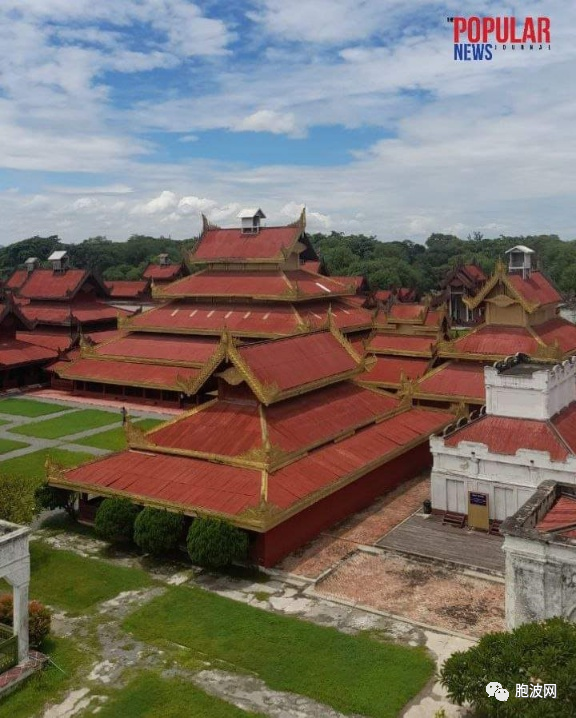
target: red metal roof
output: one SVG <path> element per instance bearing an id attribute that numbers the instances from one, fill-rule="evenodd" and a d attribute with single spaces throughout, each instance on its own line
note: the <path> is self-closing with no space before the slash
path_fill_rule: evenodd
<path id="1" fill-rule="evenodd" d="M 298 333 L 301 322 L 309 322 L 312 328 L 319 328 L 326 322 L 328 309 L 330 306 L 337 326 L 341 329 L 363 328 L 371 325 L 371 315 L 369 311 L 356 306 L 346 298 L 341 299 L 332 299 L 330 303 L 324 301 L 306 302 L 298 305 L 297 310 L 291 303 L 211 303 L 174 301 L 144 313 L 133 316 L 130 323 L 131 328 L 146 330 L 173 331 L 185 333 L 204 333 L 221 334 L 226 327 L 234 334 L 267 337 L 279 335 L 289 336 Z"/>
<path id="2" fill-rule="evenodd" d="M 215 352 L 218 342 L 217 338 L 182 337 L 167 335 L 131 334 L 120 337 L 114 341 L 99 345 L 96 350 L 96 356 L 110 356 L 122 358 L 139 358 L 162 362 L 169 361 L 200 365 L 206 362 Z"/>
<path id="3" fill-rule="evenodd" d="M 466 425 L 444 440 L 445 444 L 454 447 L 464 441 L 485 444 L 491 452 L 506 455 L 515 455 L 520 449 L 548 452 L 552 460 L 559 461 L 564 461 L 570 453 L 549 422 L 534 420 L 493 416 L 486 416 L 478 420 Z"/>
<path id="4" fill-rule="evenodd" d="M 170 366 L 148 363 L 137 363 L 118 360 L 103 360 L 88 358 L 81 358 L 74 362 L 69 362 L 59 371 L 60 377 L 104 383 L 134 385 L 168 389 L 177 391 L 179 378 L 186 380 L 197 377 L 200 370 L 177 366 Z"/>
<path id="5" fill-rule="evenodd" d="M 346 284 L 333 278 L 316 275 L 304 270 L 288 271 L 277 270 L 265 271 L 220 271 L 204 270 L 193 275 L 184 278 L 172 284 L 164 290 L 164 295 L 170 297 L 194 297 L 198 296 L 223 297 L 272 297 L 280 301 L 293 301 L 296 295 L 303 299 L 307 297 L 350 294 L 356 290 L 351 277 Z"/>
<path id="6" fill-rule="evenodd" d="M 138 298 L 149 289 L 149 282 L 146 280 L 140 280 L 136 281 L 121 281 L 105 282 L 112 298 Z"/>
<path id="7" fill-rule="evenodd" d="M 529 303 L 543 305 L 560 302 L 563 298 L 547 277 L 538 271 L 533 271 L 528 277 L 524 278 L 519 274 L 511 274 L 507 276 L 510 283 L 521 296 Z"/>
<path id="8" fill-rule="evenodd" d="M 567 320 L 558 317 L 532 328 L 543 342 L 548 345 L 553 345 L 557 342 L 562 351 L 566 353 L 576 350 L 576 326 Z"/>
<path id="9" fill-rule="evenodd" d="M 129 450 L 84 465 L 66 472 L 67 481 L 77 486 L 86 486 L 96 493 L 99 488 L 142 499 L 168 503 L 192 511 L 197 509 L 237 516 L 248 508 L 257 506 L 260 500 L 261 472 L 190 457 L 174 456 Z M 449 413 L 419 409 L 412 409 L 359 431 L 353 436 L 336 443 L 330 443 L 270 475 L 268 482 L 268 501 L 280 508 L 288 508 L 298 501 L 354 473 L 372 469 L 372 462 L 384 463 L 390 454 L 395 455 L 408 445 L 420 442 L 449 423 L 453 417 Z"/>
<path id="10" fill-rule="evenodd" d="M 560 436 L 575 455 L 576 453 L 576 402 L 566 407 L 552 418 L 552 423 Z"/>
<path id="11" fill-rule="evenodd" d="M 486 276 L 481 268 L 476 265 L 472 264 L 463 265 L 462 270 L 464 271 L 471 277 L 477 281 L 481 281 L 486 280 Z"/>
<path id="12" fill-rule="evenodd" d="M 50 360 L 57 358 L 57 351 L 25 341 L 14 339 L 0 339 L 0 365 L 4 367 L 14 366 Z"/>
<path id="13" fill-rule="evenodd" d="M 321 267 L 321 261 L 314 261 L 310 260 L 302 263 L 301 266 L 304 271 L 308 271 L 313 273 L 318 274 Z"/>
<path id="14" fill-rule="evenodd" d="M 36 331 L 31 332 L 17 332 L 16 337 L 19 341 L 27 342 L 50 349 L 56 352 L 59 350 L 63 351 L 68 349 L 72 341 L 69 333 L 44 333 Z"/>
<path id="15" fill-rule="evenodd" d="M 415 379 L 424 375 L 431 360 L 425 358 L 376 356 L 377 361 L 375 365 L 372 369 L 361 374 L 359 378 L 361 381 L 389 386 L 399 386 L 403 374 L 406 379 Z"/>
<path id="16" fill-rule="evenodd" d="M 358 364 L 347 351 L 330 332 L 316 332 L 314 333 L 239 347 L 238 351 L 241 357 L 261 384 L 275 386 L 284 391 L 315 382 L 338 377 L 357 368 Z"/>
<path id="17" fill-rule="evenodd" d="M 434 337 L 429 336 L 386 334 L 385 333 L 375 335 L 368 346 L 368 352 L 379 352 L 393 354 L 405 352 L 415 352 L 430 356 L 432 352 L 432 347 L 435 343 Z"/>
<path id="18" fill-rule="evenodd" d="M 182 269 L 182 263 L 177 264 L 161 265 L 154 263 L 150 263 L 146 268 L 142 275 L 144 279 L 151 279 L 155 281 L 160 280 L 168 281 L 173 279 L 178 276 L 178 275 Z"/>
<path id="19" fill-rule="evenodd" d="M 25 269 L 16 269 L 12 274 L 6 282 L 6 287 L 12 289 L 17 289 L 21 287 L 27 279 L 28 275 L 28 271 Z"/>
<path id="20" fill-rule="evenodd" d="M 350 382 L 343 382 L 308 394 L 283 401 L 265 408 L 264 413 L 270 444 L 287 452 L 302 450 L 381 416 L 397 408 L 399 402 L 396 398 L 357 386 Z M 166 426 L 161 426 L 148 436 L 158 446 L 197 451 L 229 456 L 236 456 L 263 445 L 261 420 L 257 404 L 242 404 L 222 400 Z"/>
<path id="21" fill-rule="evenodd" d="M 410 303 L 395 303 L 390 308 L 388 315 L 388 319 L 391 321 L 397 320 L 422 321 L 426 315 L 427 308 L 424 304 Z"/>
<path id="22" fill-rule="evenodd" d="M 387 289 L 385 290 L 377 290 L 375 293 L 376 298 L 379 300 L 384 302 L 388 300 L 393 293 L 392 290 Z"/>
<path id="23" fill-rule="evenodd" d="M 103 330 L 105 331 L 91 330 L 87 336 L 96 344 L 100 344 L 100 343 L 109 341 L 113 339 L 123 337 L 123 331 L 116 329 L 111 330 Z"/>
<path id="24" fill-rule="evenodd" d="M 439 310 L 429 310 L 426 315 L 425 321 L 424 322 L 425 326 L 439 326 L 444 316 L 443 312 Z"/>
<path id="25" fill-rule="evenodd" d="M 420 380 L 418 387 L 419 393 L 438 396 L 455 397 L 464 397 L 484 403 L 485 397 L 484 365 L 475 363 L 453 361 L 442 366 L 438 369 L 434 369 Z"/>
<path id="26" fill-rule="evenodd" d="M 70 325 L 70 314 L 81 323 L 88 322 L 108 321 L 116 319 L 119 314 L 126 316 L 131 313 L 100 302 L 81 304 L 50 304 L 34 303 L 19 305 L 22 312 L 28 319 L 41 323 Z"/>
<path id="27" fill-rule="evenodd" d="M 64 272 L 55 272 L 50 269 L 34 269 L 34 271 L 28 274 L 28 278 L 24 284 L 20 287 L 20 294 L 25 297 L 29 298 L 45 300 L 63 300 L 70 299 L 80 288 L 89 275 L 85 270 L 73 269 L 69 269 Z"/>
<path id="28" fill-rule="evenodd" d="M 455 348 L 458 353 L 493 355 L 505 357 L 520 352 L 530 355 L 535 353 L 539 345 L 533 335 L 524 327 L 499 326 L 494 325 L 485 325 L 458 339 L 454 344 Z"/>
<path id="29" fill-rule="evenodd" d="M 295 226 L 273 227 L 265 227 L 255 234 L 243 234 L 240 229 L 209 229 L 204 232 L 192 255 L 193 261 L 213 261 L 229 259 L 245 260 L 270 259 L 284 260 L 282 250 L 292 247 L 303 231 L 299 223 Z"/>
<path id="30" fill-rule="evenodd" d="M 544 517 L 536 526 L 537 531 L 546 532 L 552 531 L 573 525 L 576 526 L 576 498 L 568 496 L 561 495 Z M 566 535 L 566 532 L 560 531 L 560 535 Z"/>

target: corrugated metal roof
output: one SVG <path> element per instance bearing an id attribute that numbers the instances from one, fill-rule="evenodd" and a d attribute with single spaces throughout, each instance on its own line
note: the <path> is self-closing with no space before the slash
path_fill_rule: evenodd
<path id="1" fill-rule="evenodd" d="M 78 291 L 81 286 L 89 277 L 89 273 L 84 270 L 74 269 L 70 269 L 64 272 L 53 272 L 53 270 L 36 269 L 29 274 L 27 279 L 20 289 L 20 293 L 23 297 L 44 300 L 65 300 L 70 298 Z"/>
<path id="2" fill-rule="evenodd" d="M 408 379 L 415 379 L 423 376 L 426 371 L 430 361 L 424 357 L 423 359 L 410 357 L 377 356 L 375 366 L 369 371 L 364 372 L 359 378 L 363 381 L 373 383 L 391 386 L 397 386 L 401 383 L 402 374 Z"/>
<path id="3" fill-rule="evenodd" d="M 393 354 L 406 351 L 420 353 L 424 356 L 431 356 L 432 348 L 435 343 L 434 337 L 429 336 L 390 334 L 377 334 L 373 338 L 368 347 L 368 351 L 379 352 Z"/>
<path id="4" fill-rule="evenodd" d="M 567 529 L 558 531 L 559 535 L 571 538 L 575 537 L 576 533 L 573 528 L 576 526 L 576 498 L 564 495 L 561 495 L 540 522 L 536 525 L 536 529 L 541 532 L 548 532 L 555 531 L 559 529 Z M 567 527 L 572 526 L 571 530 Z"/>
<path id="5" fill-rule="evenodd" d="M 450 397 L 465 397 L 479 401 L 483 404 L 485 396 L 484 365 L 475 363 L 454 361 L 448 363 L 437 369 L 433 369 L 429 375 L 424 375 L 418 385 L 419 393 Z"/>
<path id="6" fill-rule="evenodd" d="M 163 280 L 170 280 L 176 277 L 182 269 L 182 263 L 165 265 L 159 265 L 155 263 L 150 263 L 146 268 L 142 275 L 144 279 Z"/>
<path id="7" fill-rule="evenodd" d="M 59 350 L 63 351 L 68 349 L 72 341 L 69 333 L 62 333 L 54 334 L 34 331 L 32 332 L 16 332 L 16 338 L 21 341 L 30 343 L 50 349 L 56 352 Z"/>
<path id="8" fill-rule="evenodd" d="M 532 328 L 544 343 L 550 346 L 557 342 L 563 352 L 567 353 L 576 350 L 576 326 L 572 323 L 560 317 L 558 317 Z"/>
<path id="9" fill-rule="evenodd" d="M 96 356 L 108 356 L 134 358 L 140 358 L 159 362 L 176 361 L 193 365 L 202 365 L 212 356 L 218 345 L 217 338 L 187 337 L 182 337 L 167 335 L 130 334 L 98 347 L 96 351 Z"/>
<path id="10" fill-rule="evenodd" d="M 239 354 L 262 385 L 276 386 L 283 391 L 341 375 L 357 368 L 358 364 L 330 332 L 319 332 L 239 347 Z"/>
<path id="11" fill-rule="evenodd" d="M 57 353 L 55 350 L 31 343 L 27 341 L 21 341 L 17 339 L 0 339 L 0 365 L 6 367 L 51 360 L 57 358 Z"/>
<path id="12" fill-rule="evenodd" d="M 552 423 L 564 441 L 570 448 L 573 453 L 576 454 L 576 403 L 572 403 L 552 418 Z"/>
<path id="13" fill-rule="evenodd" d="M 528 303 L 544 305 L 559 302 L 563 299 L 560 294 L 548 279 L 540 271 L 533 271 L 525 278 L 520 274 L 512 274 L 508 275 L 509 282 Z"/>
<path id="14" fill-rule="evenodd" d="M 147 280 L 140 280 L 136 281 L 120 281 L 106 282 L 106 285 L 110 292 L 110 296 L 113 298 L 138 298 L 140 295 L 148 290 L 149 284 Z"/>
<path id="15" fill-rule="evenodd" d="M 530 355 L 535 353 L 539 345 L 531 333 L 525 327 L 520 327 L 489 325 L 484 326 L 458 339 L 454 344 L 456 351 L 461 353 L 495 355 L 505 357 L 520 352 Z"/>
<path id="16" fill-rule="evenodd" d="M 7 281 L 5 287 L 12 289 L 17 289 L 21 287 L 24 283 L 28 277 L 28 271 L 25 269 L 16 269 Z"/>
<path id="17" fill-rule="evenodd" d="M 486 416 L 463 427 L 445 439 L 445 445 L 453 447 L 464 441 L 485 444 L 491 452 L 506 455 L 514 455 L 521 449 L 548 452 L 552 460 L 563 461 L 567 458 L 569 451 L 549 423 L 544 421 L 493 416 Z"/>
<path id="18" fill-rule="evenodd" d="M 398 320 L 423 320 L 427 312 L 427 308 L 424 304 L 410 303 L 396 303 L 391 306 L 388 315 L 389 321 Z"/>
<path id="19" fill-rule="evenodd" d="M 131 313 L 103 303 L 94 302 L 79 304 L 74 303 L 58 305 L 37 303 L 23 304 L 19 305 L 22 312 L 28 319 L 41 323 L 70 325 L 70 315 L 82 322 L 89 322 L 108 321 L 116 319 L 119 314 L 126 316 Z"/>
<path id="20" fill-rule="evenodd" d="M 204 232 L 192 255 L 192 259 L 211 261 L 234 259 L 244 260 L 249 259 L 283 259 L 282 250 L 291 247 L 299 237 L 302 231 L 300 224 L 296 226 L 274 227 L 262 227 L 257 234 L 243 234 L 240 229 L 210 229 Z"/>
<path id="21" fill-rule="evenodd" d="M 58 373 L 61 377 L 89 381 L 105 382 L 113 384 L 134 384 L 140 386 L 148 386 L 173 390 L 178 390 L 178 379 L 182 378 L 186 380 L 197 377 L 200 370 L 183 367 L 166 366 L 155 364 L 108 360 L 102 360 L 87 358 L 82 358 L 72 363 L 68 362 Z"/>

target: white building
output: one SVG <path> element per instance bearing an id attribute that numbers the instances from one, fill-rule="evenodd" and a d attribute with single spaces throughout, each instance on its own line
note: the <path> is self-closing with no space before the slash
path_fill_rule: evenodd
<path id="1" fill-rule="evenodd" d="M 468 515 L 468 524 L 487 529 L 489 520 L 499 522 L 512 515 L 528 500 L 543 481 L 551 480 L 576 486 L 576 356 L 555 366 L 530 361 L 521 354 L 485 368 L 486 404 L 478 413 L 447 428 L 442 436 L 432 437 L 430 442 L 433 458 L 431 499 L 434 511 Z"/>
<path id="2" fill-rule="evenodd" d="M 532 498 L 500 526 L 505 538 L 503 547 L 506 555 L 506 615 L 507 627 L 511 629 L 523 623 L 559 616 L 576 621 L 576 487 L 550 481 L 542 483 Z"/>

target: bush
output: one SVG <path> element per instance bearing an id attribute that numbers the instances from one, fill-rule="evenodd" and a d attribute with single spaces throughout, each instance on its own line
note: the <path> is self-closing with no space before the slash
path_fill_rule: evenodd
<path id="1" fill-rule="evenodd" d="M 111 542 L 116 543 L 126 543 L 131 542 L 133 536 L 135 520 L 140 510 L 139 508 L 127 499 L 112 498 L 104 500 L 96 512 L 95 521 L 95 530 L 98 536 Z"/>
<path id="2" fill-rule="evenodd" d="M 35 648 L 39 647 L 50 632 L 51 626 L 51 613 L 49 609 L 41 603 L 35 600 L 31 600 L 28 605 L 29 611 L 29 638 L 30 646 Z M 13 626 L 13 598 L 12 594 L 4 594 L 0 596 L 0 622 L 9 626 Z"/>
<path id="3" fill-rule="evenodd" d="M 248 548 L 248 536 L 245 532 L 220 519 L 199 517 L 194 520 L 189 530 L 187 540 L 187 547 L 190 558 L 194 564 L 211 568 L 225 567 L 235 561 L 240 561 L 246 559 Z"/>
<path id="4" fill-rule="evenodd" d="M 457 652 L 448 659 L 441 671 L 441 682 L 447 690 L 449 698 L 460 706 L 468 701 L 479 714 L 486 717 L 511 718 L 518 716 L 525 718 L 570 718 L 576 715 L 576 625 L 561 618 L 553 618 L 542 622 L 525 624 L 511 631 L 485 635 L 477 645 L 464 652 Z M 557 698 L 516 697 L 516 684 L 531 685 L 539 684 L 556 684 Z M 496 681 L 510 693 L 507 702 L 500 702 L 486 693 L 486 684 Z"/>
<path id="5" fill-rule="evenodd" d="M 45 484 L 36 489 L 36 499 L 40 508 L 51 510 L 62 508 L 73 518 L 75 518 L 75 506 L 77 493 Z"/>
<path id="6" fill-rule="evenodd" d="M 147 507 L 137 515 L 134 526 L 134 542 L 144 551 L 154 555 L 160 555 L 176 548 L 183 528 L 183 519 L 181 515 L 162 510 Z"/>
<path id="7" fill-rule="evenodd" d="M 39 483 L 31 477 L 21 477 L 13 475 L 0 474 L 0 519 L 19 524 L 29 524 L 38 512 L 39 508 L 36 498 L 36 490 Z"/>

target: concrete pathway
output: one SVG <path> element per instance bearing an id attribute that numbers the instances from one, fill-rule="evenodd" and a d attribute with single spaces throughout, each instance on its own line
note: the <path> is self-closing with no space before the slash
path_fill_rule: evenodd
<path id="1" fill-rule="evenodd" d="M 102 433 L 109 430 L 122 427 L 122 420 L 120 411 L 116 405 L 113 410 L 108 412 L 118 414 L 118 420 L 104 426 L 91 429 L 83 430 L 54 439 L 48 439 L 19 434 L 11 430 L 19 427 L 65 416 L 87 408 L 85 404 L 67 400 L 56 399 L 48 401 L 36 396 L 29 396 L 30 399 L 50 404 L 57 404 L 67 408 L 56 413 L 35 417 L 29 417 L 18 415 L 0 413 L 0 419 L 11 423 L 0 425 L 0 439 L 23 441 L 29 445 L 0 455 L 0 462 L 26 455 L 41 450 L 57 448 L 77 452 L 83 452 L 98 456 L 105 456 L 112 451 L 82 444 L 74 441 Z M 164 414 L 139 407 L 137 410 L 130 411 L 130 416 L 136 420 L 148 418 L 164 421 L 170 418 Z M 17 398 L 25 401 L 26 397 L 22 396 Z"/>

